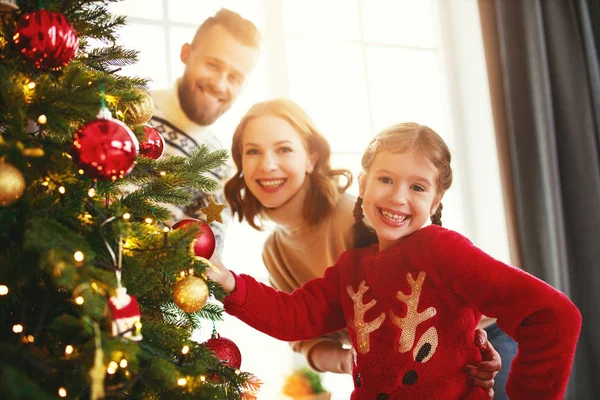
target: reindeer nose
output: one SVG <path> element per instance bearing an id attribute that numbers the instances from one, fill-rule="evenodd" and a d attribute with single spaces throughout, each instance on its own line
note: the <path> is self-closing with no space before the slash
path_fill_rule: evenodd
<path id="1" fill-rule="evenodd" d="M 405 385 L 411 385 L 416 383 L 418 379 L 418 375 L 416 371 L 412 370 L 408 370 L 404 375 L 402 379 L 402 384 Z"/>
<path id="2" fill-rule="evenodd" d="M 389 395 L 385 393 L 381 393 L 377 395 L 376 400 L 387 400 L 389 399 Z"/>

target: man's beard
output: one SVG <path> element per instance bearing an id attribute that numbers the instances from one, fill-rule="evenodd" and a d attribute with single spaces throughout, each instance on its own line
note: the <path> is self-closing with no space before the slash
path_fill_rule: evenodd
<path id="1" fill-rule="evenodd" d="M 201 126 L 206 126 L 211 125 L 221 117 L 225 112 L 229 110 L 232 105 L 232 102 L 227 103 L 225 102 L 221 103 L 219 107 L 211 111 L 210 108 L 206 109 L 202 109 L 202 106 L 198 107 L 195 106 L 197 100 L 197 96 L 194 91 L 185 89 L 191 86 L 182 81 L 181 83 L 185 88 L 179 91 L 179 95 L 181 107 L 188 118 L 195 123 Z"/>

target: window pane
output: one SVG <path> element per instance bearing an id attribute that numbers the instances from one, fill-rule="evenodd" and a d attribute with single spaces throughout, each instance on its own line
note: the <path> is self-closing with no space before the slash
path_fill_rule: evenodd
<path id="1" fill-rule="evenodd" d="M 434 33 L 437 29 L 434 23 L 435 19 L 433 0 L 361 0 L 365 41 L 414 47 L 430 48 L 434 47 Z"/>
<path id="2" fill-rule="evenodd" d="M 371 131 L 368 113 L 367 95 L 361 46 L 350 44 L 331 44 L 312 41 L 289 40 L 287 46 L 290 88 L 290 98 L 304 108 L 330 142 L 332 147 L 341 152 L 361 151 Z"/>
<path id="3" fill-rule="evenodd" d="M 160 88 L 168 86 L 169 82 L 167 74 L 167 64 L 165 61 L 167 58 L 165 46 L 165 30 L 161 25 L 145 24 L 136 24 L 130 23 L 122 28 L 119 33 L 120 37 L 118 43 L 128 49 L 134 49 L 140 51 L 139 56 L 139 62 L 130 66 L 123 67 L 122 73 L 126 75 L 134 75 L 146 78 L 151 78 L 150 88 Z"/>
<path id="4" fill-rule="evenodd" d="M 360 40 L 360 35 L 358 9 L 356 1 L 340 0 L 283 0 L 284 28 L 286 33 L 301 34 L 307 36 L 326 38 L 334 38 L 352 40 Z"/>
<path id="5" fill-rule="evenodd" d="M 109 4 L 108 8 L 109 12 L 119 15 L 125 15 L 137 18 L 143 18 L 147 19 L 160 20 L 164 18 L 163 7 L 163 0 L 128 0 Z"/>
<path id="6" fill-rule="evenodd" d="M 170 71 L 169 84 L 175 81 L 176 78 L 180 77 L 183 73 L 185 65 L 181 62 L 180 57 L 181 48 L 184 43 L 191 43 L 197 28 L 189 27 L 176 27 L 169 30 L 169 51 Z"/>
<path id="7" fill-rule="evenodd" d="M 379 130 L 394 123 L 412 121 L 427 125 L 434 129 L 439 129 L 444 126 L 444 103 L 445 93 L 443 89 L 443 82 L 439 69 L 439 61 L 435 52 L 431 51 L 373 46 L 367 49 L 367 55 L 369 74 L 370 93 L 375 130 Z"/>

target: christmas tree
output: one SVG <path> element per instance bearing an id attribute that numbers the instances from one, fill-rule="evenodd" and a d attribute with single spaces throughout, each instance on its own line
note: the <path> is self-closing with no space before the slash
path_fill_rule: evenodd
<path id="1" fill-rule="evenodd" d="M 241 357 L 234 343 L 216 335 L 204 344 L 190 340 L 193 331 L 222 318 L 223 309 L 207 300 L 210 295 L 221 300 L 225 292 L 203 275 L 214 248 L 214 237 L 207 224 L 196 220 L 181 220 L 170 229 L 162 224 L 172 216 L 167 205 L 187 205 L 191 200 L 190 188 L 210 192 L 217 183 L 202 174 L 226 161 L 227 153 L 200 148 L 189 157 L 161 157 L 164 142 L 158 131 L 147 124 L 153 112 L 146 79 L 119 75 L 120 68 L 136 61 L 137 53 L 118 46 L 116 33 L 126 20 L 107 13 L 108 1 L 62 0 L 0 1 L 0 312 L 3 323 L 0 332 L 0 397 L 12 399 L 45 399 L 60 397 L 78 399 L 127 398 L 174 399 L 178 398 L 223 399 L 253 398 L 260 382 L 253 376 L 239 370 Z M 219 219 L 220 206 L 215 204 L 207 214 Z"/>

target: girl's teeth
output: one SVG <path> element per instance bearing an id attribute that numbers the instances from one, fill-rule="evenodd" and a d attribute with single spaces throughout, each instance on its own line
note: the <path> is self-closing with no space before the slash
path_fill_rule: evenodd
<path id="1" fill-rule="evenodd" d="M 267 181 L 263 180 L 260 181 L 260 184 L 265 187 L 274 187 L 279 186 L 284 183 L 285 179 L 278 179 L 276 180 L 271 180 Z"/>
<path id="2" fill-rule="evenodd" d="M 406 215 L 400 215 L 391 213 L 387 211 L 381 210 L 381 214 L 388 219 L 395 222 L 401 222 L 405 220 L 406 219 Z"/>

